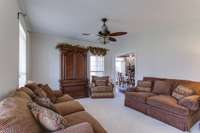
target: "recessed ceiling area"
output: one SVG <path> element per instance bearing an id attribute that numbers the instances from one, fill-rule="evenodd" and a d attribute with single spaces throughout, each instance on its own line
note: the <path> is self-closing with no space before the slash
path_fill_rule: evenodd
<path id="1" fill-rule="evenodd" d="M 199 16 L 200 9 L 200 1 L 198 0 L 137 0 L 20 0 L 21 6 L 26 14 L 27 14 L 27 18 L 30 23 L 32 32 L 37 32 L 44 33 L 53 34 L 70 38 L 75 39 L 82 40 L 89 39 L 86 37 L 81 35 L 81 33 L 97 33 L 101 27 L 101 18 L 106 17 L 109 19 L 108 24 L 109 28 L 112 32 L 119 31 L 125 31 L 129 33 L 127 39 L 136 33 L 141 32 L 145 32 L 150 30 L 154 30 L 158 29 L 186 23 L 190 23 L 190 21 L 200 21 L 200 14 Z"/>

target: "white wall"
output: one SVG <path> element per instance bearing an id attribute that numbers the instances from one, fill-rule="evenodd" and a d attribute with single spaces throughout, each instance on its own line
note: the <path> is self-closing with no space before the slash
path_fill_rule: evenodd
<path id="1" fill-rule="evenodd" d="M 18 81 L 18 58 L 19 46 L 18 48 L 19 42 L 18 23 L 17 14 L 19 6 L 18 5 L 17 0 L 0 0 L 0 99 L 1 99 L 7 95 L 11 90 L 17 87 Z"/>
<path id="2" fill-rule="evenodd" d="M 94 46 L 105 47 L 102 45 L 96 44 L 92 44 L 87 42 L 73 41 L 68 39 L 64 37 L 60 37 L 52 35 L 43 34 L 39 33 L 31 33 L 31 44 L 30 48 L 31 50 L 30 54 L 31 56 L 30 63 L 31 61 L 30 70 L 30 80 L 31 80 L 42 83 L 48 83 L 52 88 L 57 89 L 59 88 L 60 70 L 59 58 L 60 60 L 59 52 L 56 48 L 56 45 L 63 42 L 76 45 L 88 46 L 90 45 Z M 113 65 L 112 58 L 113 60 L 112 53 L 112 46 L 106 46 L 110 50 L 106 56 L 105 57 L 105 71 L 106 75 L 112 75 L 111 73 L 113 70 Z"/>
<path id="3" fill-rule="evenodd" d="M 192 23 L 188 23 L 183 25 L 177 25 L 173 27 L 164 27 L 156 31 L 151 31 L 144 33 L 139 33 L 133 36 L 126 42 L 124 42 L 123 47 L 119 46 L 115 48 L 115 55 L 120 55 L 121 53 L 134 52 L 136 55 L 136 79 L 141 79 L 145 76 L 152 76 L 168 78 L 173 78 L 186 79 L 191 80 L 200 81 L 200 21 L 193 21 Z"/>

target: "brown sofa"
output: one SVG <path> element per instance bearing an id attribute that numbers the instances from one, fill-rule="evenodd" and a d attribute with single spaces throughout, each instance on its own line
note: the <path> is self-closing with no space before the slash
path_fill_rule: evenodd
<path id="1" fill-rule="evenodd" d="M 172 79 L 157 78 L 149 77 L 144 77 L 143 81 L 149 81 L 152 83 L 151 88 L 151 92 L 145 92 L 137 91 L 138 89 L 137 90 L 138 87 L 133 88 L 129 88 L 125 95 L 125 106 L 132 108 L 148 115 L 159 120 L 164 122 L 177 128 L 184 131 L 189 131 L 192 126 L 199 120 L 200 120 L 200 108 L 199 108 L 194 111 L 189 108 L 186 107 L 179 104 L 178 100 L 174 97 L 172 95 L 173 90 L 179 85 L 182 85 L 190 89 L 194 90 L 196 94 L 194 94 L 200 96 L 200 82 L 196 82 L 184 80 Z M 155 82 L 158 81 L 164 81 L 170 83 L 170 87 L 171 87 L 169 94 L 158 94 L 153 91 L 153 88 L 155 88 Z M 158 86 L 162 88 L 160 89 L 165 89 L 164 86 Z"/>
<path id="2" fill-rule="evenodd" d="M 11 95 L 4 99 L 0 102 L 0 133 L 42 133 L 46 132 L 34 118 L 32 114 L 27 106 L 28 103 L 31 98 L 28 94 L 23 91 L 16 91 Z M 84 108 L 79 102 L 72 99 L 69 95 L 65 95 L 65 96 L 60 92 L 56 91 L 56 94 L 59 98 L 60 96 L 65 97 L 61 101 L 54 104 L 59 113 L 72 125 L 61 131 L 57 131 L 54 133 L 106 133 L 105 129 L 101 126 L 99 122 L 88 113 L 86 112 Z M 67 101 L 67 98 L 71 98 L 69 99 Z M 66 101 L 63 100 L 65 99 Z"/>
<path id="3" fill-rule="evenodd" d="M 92 76 L 92 82 L 90 86 L 91 96 L 93 98 L 113 98 L 114 96 L 114 86 L 110 80 L 109 82 L 109 77 L 107 76 L 100 77 L 96 76 Z"/>

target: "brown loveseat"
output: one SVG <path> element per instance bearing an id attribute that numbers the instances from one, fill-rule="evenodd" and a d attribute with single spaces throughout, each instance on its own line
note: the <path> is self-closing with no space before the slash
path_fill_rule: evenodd
<path id="1" fill-rule="evenodd" d="M 199 98 L 200 96 L 200 82 L 196 82 L 184 80 L 170 79 L 165 79 L 149 77 L 144 77 L 143 81 L 150 81 L 150 83 L 152 83 L 150 87 L 150 92 L 148 92 L 148 88 L 147 86 L 145 90 L 143 87 L 143 91 L 138 91 L 138 85 L 137 87 L 128 89 L 128 90 L 125 95 L 125 106 L 127 106 L 146 114 L 152 117 L 164 122 L 184 131 L 189 131 L 189 130 L 200 118 Z M 172 97 L 172 93 L 178 85 L 181 85 L 186 87 L 192 91 L 196 93 L 195 94 L 178 100 L 174 97 L 175 93 L 174 92 Z M 191 106 L 191 102 L 189 104 L 191 108 L 187 106 L 183 106 L 179 101 L 183 101 L 191 98 L 192 97 L 198 97 L 197 101 L 195 106 L 192 103 L 192 106 Z M 163 94 L 159 94 L 154 91 L 155 88 L 159 88 L 156 90 L 160 90 L 166 92 Z M 160 81 L 164 83 L 166 82 L 165 86 L 161 85 L 155 85 Z M 169 92 L 167 91 L 167 87 L 170 87 Z M 193 108 L 191 107 L 195 107 L 194 111 Z"/>
<path id="2" fill-rule="evenodd" d="M 46 132 L 34 118 L 31 112 L 27 106 L 28 102 L 32 99 L 31 98 L 28 94 L 23 91 L 15 91 L 12 95 L 4 99 L 0 102 L 0 133 L 44 133 Z M 71 125 L 71 126 L 66 128 L 65 130 L 53 132 L 56 133 L 106 133 L 105 129 L 101 126 L 99 122 L 88 113 L 87 113 L 82 105 L 77 101 L 76 101 L 68 95 L 64 95 L 60 92 L 56 90 L 56 99 L 55 107 L 60 113 Z M 60 102 L 57 100 L 60 99 Z"/>

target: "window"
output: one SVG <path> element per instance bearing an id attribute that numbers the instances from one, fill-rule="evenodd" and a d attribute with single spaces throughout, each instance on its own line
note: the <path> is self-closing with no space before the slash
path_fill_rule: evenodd
<path id="1" fill-rule="evenodd" d="M 95 76 L 103 76 L 104 74 L 104 57 L 102 56 L 90 56 L 90 77 L 94 75 Z"/>
<path id="2" fill-rule="evenodd" d="M 27 78 L 26 65 L 26 44 L 27 42 L 26 33 L 21 23 L 19 21 L 19 87 L 24 86 L 26 83 Z"/>

